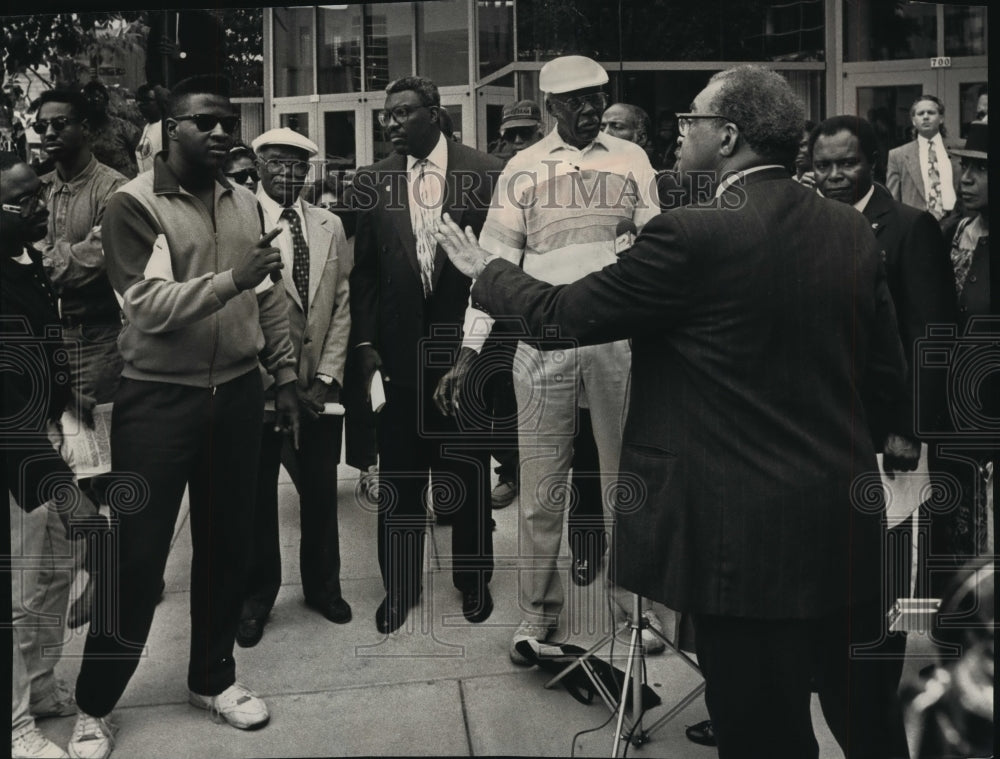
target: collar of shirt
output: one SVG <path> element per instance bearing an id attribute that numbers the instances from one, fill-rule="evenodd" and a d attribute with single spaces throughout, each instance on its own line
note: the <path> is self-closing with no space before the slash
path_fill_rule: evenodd
<path id="1" fill-rule="evenodd" d="M 590 151 L 599 149 L 608 152 L 609 148 L 605 141 L 605 134 L 600 131 L 591 143 L 582 148 L 578 148 L 565 142 L 558 131 L 558 127 L 554 127 L 550 133 L 543 138 L 544 147 L 544 151 L 549 154 L 564 151 L 574 152 L 583 155 Z"/>
<path id="2" fill-rule="evenodd" d="M 53 192 L 60 192 L 65 188 L 71 191 L 75 191 L 79 187 L 92 179 L 97 169 L 98 160 L 92 155 L 91 160 L 82 172 L 70 180 L 63 180 L 59 175 L 58 169 L 52 171 L 48 176 Z"/>
<path id="3" fill-rule="evenodd" d="M 20 255 L 11 259 L 14 262 L 21 265 L 30 266 L 33 262 L 30 256 L 25 249 Z"/>
<path id="4" fill-rule="evenodd" d="M 933 143 L 935 147 L 935 151 L 939 153 L 944 149 L 944 144 L 940 132 L 929 139 L 922 136 L 918 136 L 919 143 L 922 149 L 926 151 L 930 143 Z"/>
<path id="5" fill-rule="evenodd" d="M 287 227 L 287 220 L 282 219 L 281 215 L 285 208 L 263 191 L 262 187 L 258 186 L 257 197 L 265 216 L 265 221 L 272 227 L 282 225 Z M 289 208 L 296 212 L 299 217 L 303 236 L 308 243 L 307 228 L 302 198 L 298 198 Z M 279 235 L 278 240 L 287 239 L 290 245 L 290 235 Z"/>
<path id="6" fill-rule="evenodd" d="M 863 213 L 874 193 L 874 183 L 873 183 L 866 194 L 856 202 L 853 204 L 854 208 Z"/>
<path id="7" fill-rule="evenodd" d="M 732 185 L 743 180 L 746 176 L 760 171 L 783 167 L 777 164 L 766 164 L 752 167 L 748 169 L 728 174 L 723 179 L 720 183 L 713 197 L 718 198 Z"/>
<path id="8" fill-rule="evenodd" d="M 443 174 L 447 172 L 447 142 L 441 133 L 437 142 L 426 158 L 429 166 L 434 167 Z M 407 170 L 413 173 L 416 163 L 422 160 L 411 155 L 407 155 Z"/>

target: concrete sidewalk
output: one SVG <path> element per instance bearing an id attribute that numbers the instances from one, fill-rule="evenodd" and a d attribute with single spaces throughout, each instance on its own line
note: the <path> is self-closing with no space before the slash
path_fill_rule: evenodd
<path id="1" fill-rule="evenodd" d="M 114 757 L 167 757 L 174 759 L 213 757 L 305 757 L 417 755 L 611 756 L 614 730 L 610 712 L 597 697 L 590 706 L 579 703 L 560 687 L 544 689 L 548 676 L 536 669 L 518 668 L 508 661 L 508 643 L 517 623 L 517 504 L 495 512 L 496 569 L 491 588 L 496 607 L 488 622 L 472 626 L 461 616 L 461 595 L 452 587 L 447 562 L 451 528 L 437 526 L 429 533 L 422 605 L 412 611 L 404 628 L 387 637 L 375 630 L 374 613 L 383 596 L 377 561 L 374 508 L 357 493 L 357 470 L 341 466 L 339 486 L 343 591 L 355 614 L 348 625 L 334 625 L 304 606 L 298 574 L 298 498 L 285 473 L 279 490 L 284 583 L 261 643 L 251 649 L 236 649 L 238 679 L 266 699 L 272 716 L 269 726 L 249 733 L 213 722 L 208 713 L 188 706 L 186 682 L 189 636 L 189 594 L 191 546 L 185 501 L 166 572 L 166 597 L 157 609 L 146 655 L 111 719 L 120 727 Z M 599 639 L 608 624 L 602 574 L 591 587 L 580 589 L 566 579 L 567 609 L 559 634 L 584 647 Z M 713 758 L 716 750 L 689 743 L 683 729 L 708 717 L 703 697 L 699 697 L 675 719 L 660 727 L 642 747 L 629 746 L 630 756 Z M 701 681 L 698 675 L 668 649 L 668 653 L 647 657 L 647 679 L 664 703 L 647 714 L 643 724 L 650 725 Z M 72 685 L 78 671 L 86 631 L 70 632 L 59 674 Z M 814 696 L 813 717 L 823 759 L 843 757 L 826 726 Z M 42 732 L 65 748 L 74 717 L 39 722 Z M 674 631 L 673 615 L 657 607 L 669 635 Z M 616 664 L 624 670 L 624 645 L 615 643 Z"/>

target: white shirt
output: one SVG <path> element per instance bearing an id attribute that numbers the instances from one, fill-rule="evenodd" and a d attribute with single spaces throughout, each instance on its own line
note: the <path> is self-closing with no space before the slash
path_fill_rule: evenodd
<path id="1" fill-rule="evenodd" d="M 931 186 L 928 174 L 929 170 L 928 147 L 930 143 L 934 142 L 937 169 L 939 174 L 942 197 L 942 208 L 946 211 L 952 210 L 956 202 L 956 196 L 953 181 L 952 165 L 940 134 L 939 133 L 929 140 L 921 136 L 917 137 L 919 161 L 925 189 L 925 198 L 930 198 Z"/>
<path id="2" fill-rule="evenodd" d="M 140 140 L 135 151 L 139 174 L 153 169 L 155 155 L 163 149 L 162 142 L 162 121 L 158 121 L 151 124 L 147 123 L 144 127 Z"/>
<path id="3" fill-rule="evenodd" d="M 256 195 L 264 214 L 265 220 L 265 233 L 276 227 L 280 227 L 285 231 L 278 235 L 271 244 L 280 249 L 283 266 L 283 277 L 289 277 L 289 283 L 294 263 L 294 247 L 292 234 L 287 220 L 280 217 L 285 208 L 279 204 L 264 192 L 260 185 Z M 308 232 L 302 199 L 297 199 L 289 208 L 298 215 L 303 236 L 308 246 Z M 265 278 L 264 282 L 270 282 L 269 278 Z"/>
<path id="4" fill-rule="evenodd" d="M 854 208 L 863 213 L 863 212 L 874 193 L 874 183 L 873 183 L 866 194 L 856 202 L 853 204 Z"/>
<path id="5" fill-rule="evenodd" d="M 424 193 L 429 202 L 425 201 L 425 205 L 436 210 L 436 216 L 440 216 L 444 200 L 444 193 L 447 169 L 447 142 L 441 134 L 436 144 L 427 157 L 427 164 L 424 168 Z M 417 183 L 421 170 L 417 163 L 422 160 L 407 154 L 408 186 L 408 195 L 411 223 L 414 230 L 418 230 L 419 224 L 418 214 L 421 209 L 414 194 L 418 190 Z"/>
<path id="6" fill-rule="evenodd" d="M 648 220 L 660 214 L 655 173 L 644 150 L 635 144 L 601 132 L 591 143 L 581 149 L 564 142 L 556 127 L 538 142 L 513 156 L 499 177 L 479 242 L 482 249 L 520 265 L 531 276 L 550 284 L 569 284 L 616 261 L 616 227 L 621 219 L 631 219 L 639 232 Z M 494 321 L 470 304 L 465 316 L 463 345 L 479 352 Z"/>

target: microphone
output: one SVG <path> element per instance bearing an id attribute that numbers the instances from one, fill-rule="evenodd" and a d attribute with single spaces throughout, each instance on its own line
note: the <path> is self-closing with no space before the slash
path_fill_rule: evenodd
<path id="1" fill-rule="evenodd" d="M 618 223 L 616 227 L 614 246 L 616 256 L 620 256 L 631 248 L 637 235 L 637 228 L 634 222 L 630 219 L 621 219 Z"/>

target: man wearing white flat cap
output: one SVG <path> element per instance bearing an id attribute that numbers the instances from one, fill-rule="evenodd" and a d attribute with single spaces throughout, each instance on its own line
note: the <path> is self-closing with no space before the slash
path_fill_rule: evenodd
<path id="1" fill-rule="evenodd" d="M 616 240 L 623 224 L 634 231 L 659 213 L 655 174 L 642 147 L 601 132 L 601 116 L 609 101 L 602 87 L 609 81 L 604 67 L 584 56 L 564 56 L 548 62 L 540 71 L 539 86 L 546 93 L 544 107 L 556 121 L 556 128 L 535 144 L 514 155 L 502 173 L 479 241 L 484 249 L 519 264 L 534 277 L 553 284 L 568 284 L 617 260 Z M 518 434 L 520 458 L 520 551 L 531 567 L 519 574 L 521 621 L 510 646 L 511 660 L 518 664 L 529 663 L 514 647 L 524 639 L 546 640 L 557 627 L 565 596 L 557 565 L 567 499 L 561 497 L 571 466 L 578 408 L 589 407 L 600 461 L 600 476 L 606 501 L 618 465 L 631 359 L 628 341 L 578 348 L 539 345 L 521 340 L 514 358 L 514 384 L 518 407 Z M 464 348 L 479 349 L 491 318 L 471 307 L 467 313 Z M 597 477 L 597 473 L 577 472 L 574 477 Z"/>
<path id="2" fill-rule="evenodd" d="M 279 465 L 284 461 L 299 494 L 301 519 L 300 570 L 305 604 L 339 625 L 351 620 L 352 610 L 341 594 L 336 470 L 340 457 L 342 417 L 322 414 L 325 402 L 339 402 L 350 323 L 348 277 L 352 264 L 343 225 L 332 213 L 304 202 L 298 195 L 313 169 L 310 161 L 319 151 L 311 140 L 288 128 L 275 128 L 259 136 L 251 144 L 258 157 L 260 183 L 257 192 L 266 230 L 283 229 L 273 243 L 280 251 L 284 270 L 280 282 L 287 295 L 290 334 L 297 361 L 297 391 L 302 415 L 298 449 L 265 422 L 258 471 L 252 549 L 242 612 L 236 640 L 245 648 L 258 643 L 281 583 L 277 488 Z"/>

